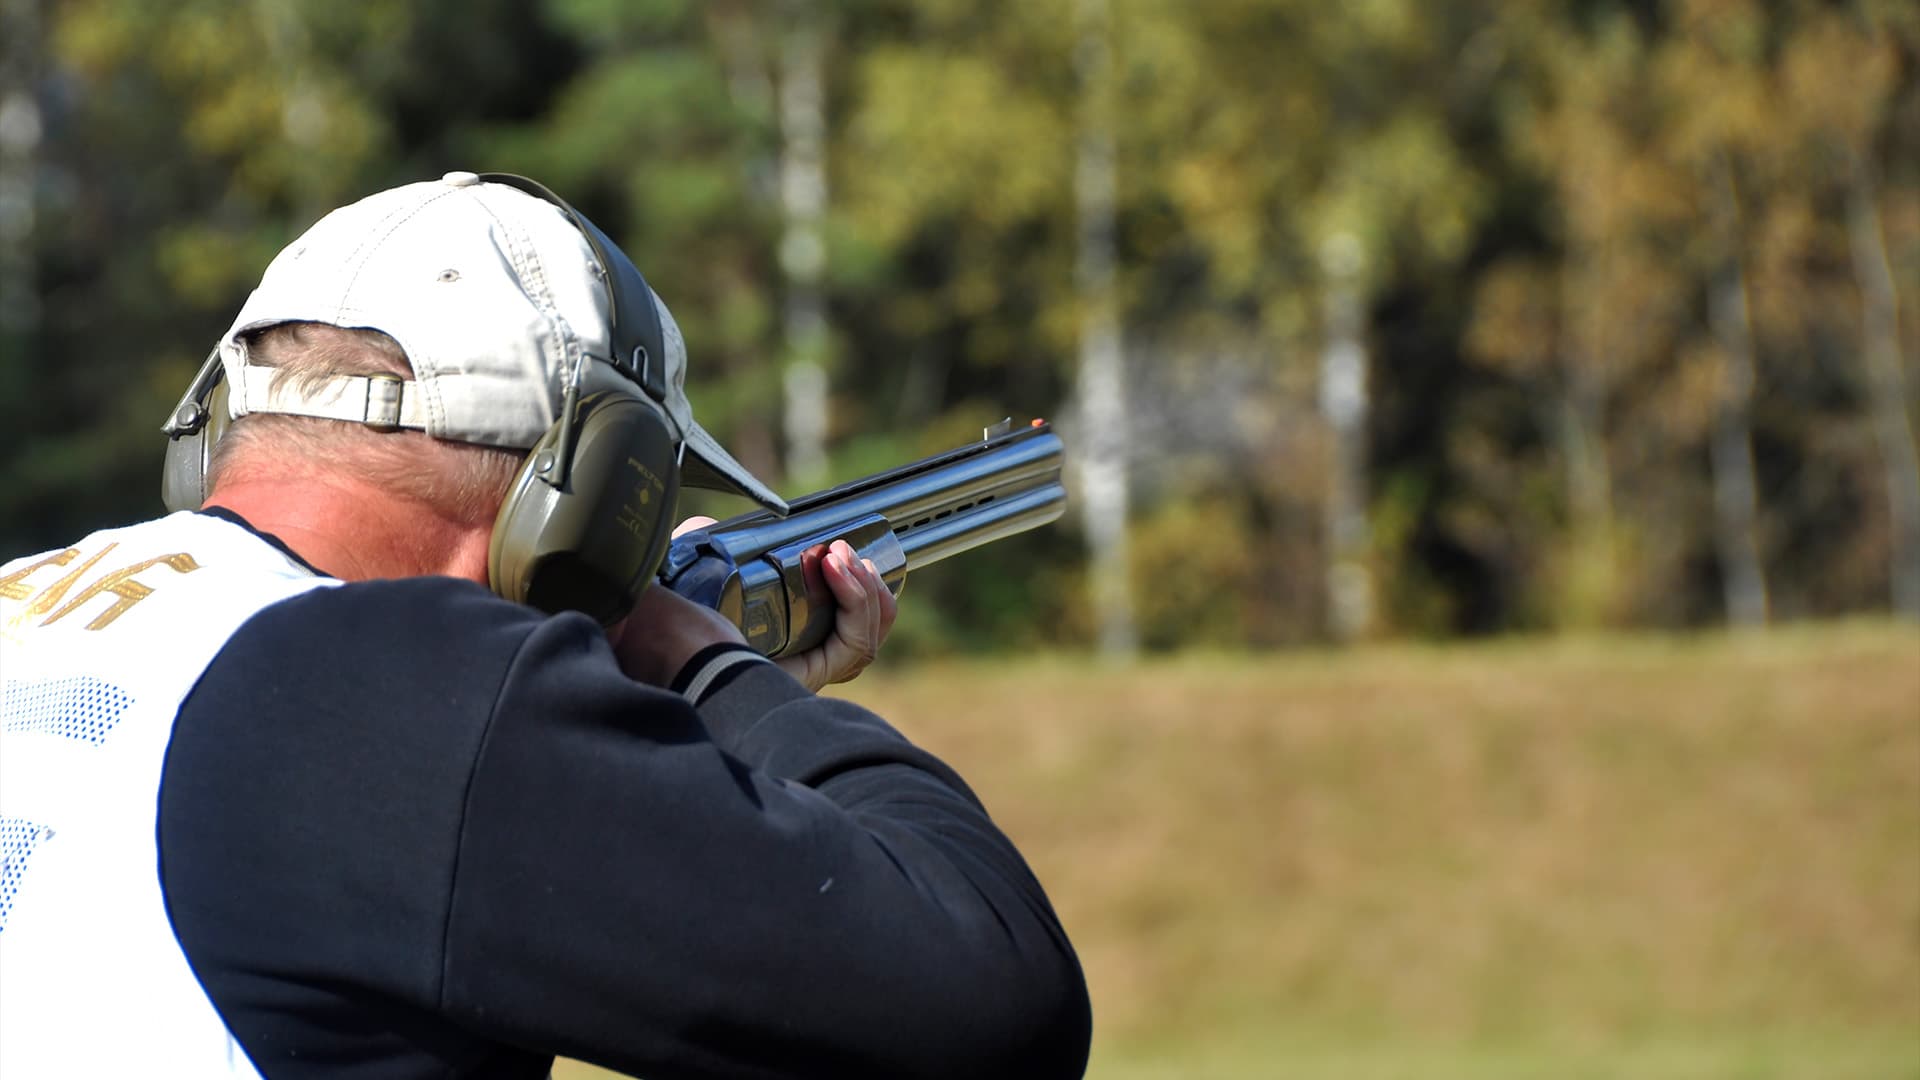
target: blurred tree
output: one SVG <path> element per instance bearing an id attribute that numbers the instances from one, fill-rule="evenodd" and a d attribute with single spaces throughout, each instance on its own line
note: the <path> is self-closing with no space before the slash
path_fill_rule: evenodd
<path id="1" fill-rule="evenodd" d="M 1901 0 L 1554 0 L 1534 4 L 1115 0 L 1078 9 L 1066 0 L 793 0 L 785 5 L 669 0 L 429 0 L 387 7 L 300 0 L 7 0 L 0 60 L 1 398 L 1 548 L 15 552 L 152 511 L 160 417 L 269 257 L 322 209 L 376 188 L 461 167 L 529 172 L 568 194 L 622 242 L 672 304 L 689 338 L 698 411 L 756 469 L 810 487 L 816 444 L 836 480 L 954 445 L 1005 414 L 1059 416 L 1076 451 L 1120 434 L 1138 640 L 1157 649 L 1199 637 L 1260 645 L 1362 634 L 1783 618 L 1920 602 L 1920 475 L 1912 438 L 1920 245 L 1920 14 Z M 912 633 L 922 649 L 1098 639 L 1082 529 L 1068 526 L 960 559 L 916 581 Z M 1111 339 L 1125 419 L 1093 422 L 1079 345 Z M 1109 43 L 1102 96 L 1074 64 L 1089 36 Z M 1111 97 L 1110 152 L 1087 117 Z M 1109 187 L 1111 217 L 1077 202 Z M 795 377 L 815 356 L 832 380 Z"/>
<path id="2" fill-rule="evenodd" d="M 1071 453 L 1085 449 L 1085 432 L 1057 413 L 1072 384 L 1080 312 L 1075 294 L 1074 128 L 1076 92 L 1073 8 L 1063 0 L 1038 4 L 871 1 L 844 6 L 837 89 L 846 105 L 834 113 L 830 228 L 836 322 L 847 334 L 837 359 L 848 394 L 836 403 L 843 432 L 839 475 L 853 475 L 855 460 L 876 468 L 905 453 L 929 453 L 978 436 L 982 426 L 1005 417 L 1052 416 L 1065 426 Z M 1084 558 L 1049 538 L 1034 545 L 997 545 L 922 576 L 911 586 L 916 604 L 937 608 L 954 627 L 987 628 L 1007 643 L 1042 637 L 1087 641 L 1095 637 Z M 1065 560 L 1066 571 L 1048 574 L 1028 562 L 1036 549 Z M 1070 518 L 1061 531 L 1076 544 L 1086 539 Z M 1015 585 L 1048 580 L 1060 594 Z"/>
<path id="3" fill-rule="evenodd" d="M 1890 589 L 1893 611 L 1920 621 L 1920 457 L 1916 456 L 1910 390 L 1900 340 L 1900 300 L 1880 211 L 1888 173 L 1913 186 L 1920 150 L 1920 11 L 1905 5 L 1864 2 L 1851 11 L 1814 10 L 1805 17 L 1792 40 L 1785 68 L 1803 142 L 1844 190 L 1847 246 L 1861 308 L 1860 349 L 1865 366 L 1867 403 L 1879 448 L 1890 529 L 1888 548 Z M 1847 72 L 1841 93 L 1829 80 L 1836 72 Z"/>
<path id="4" fill-rule="evenodd" d="M 1383 3 L 1330 10 L 1319 4 L 1214 3 L 1200 10 L 1144 4 L 1133 41 L 1143 54 L 1129 109 L 1151 199 L 1165 203 L 1182 243 L 1140 253 L 1186 269 L 1213 299 L 1206 316 L 1242 320 L 1270 357 L 1295 359 L 1303 381 L 1317 381 L 1322 451 L 1300 461 L 1316 465 L 1326 632 L 1341 639 L 1365 635 L 1374 620 L 1376 569 L 1369 491 L 1411 493 L 1424 484 L 1374 483 L 1375 388 L 1385 384 L 1393 394 L 1426 357 L 1397 357 L 1384 372 L 1369 346 L 1372 306 L 1400 280 L 1415 280 L 1462 256 L 1484 205 L 1483 179 L 1461 152 L 1453 109 L 1482 92 L 1474 73 L 1457 71 L 1456 59 L 1485 23 L 1474 8 L 1443 11 L 1413 3 Z M 1440 88 L 1438 93 L 1407 94 L 1408 86 Z"/>
<path id="5" fill-rule="evenodd" d="M 1081 505 L 1088 543 L 1092 603 L 1099 647 L 1109 659 L 1128 659 L 1138 647 L 1129 565 L 1128 399 L 1117 288 L 1116 117 L 1112 51 L 1112 21 L 1107 0 L 1075 0 L 1075 61 L 1080 77 L 1075 156 L 1076 278 L 1081 317 L 1077 396 L 1080 408 L 1082 444 L 1077 455 Z"/>
<path id="6" fill-rule="evenodd" d="M 557 62 L 550 35 L 519 17 L 511 0 L 431 0 L 402 8 L 289 0 L 244 4 L 203 0 L 161 6 L 126 0 L 78 0 L 45 7 L 37 29 L 28 21 L 6 46 L 32 51 L 42 130 L 29 208 L 37 225 L 23 253 L 36 266 L 39 319 L 6 343 L 5 374 L 34 392 L 6 395 L 8 435 L 0 463 L 17 482 L 0 495 L 0 551 L 34 550 L 104 523 L 127 520 L 157 511 L 158 425 L 273 253 L 323 209 L 381 186 L 459 167 L 447 159 L 465 126 L 539 106 Z M 442 56 L 450 59 L 429 79 L 417 65 Z"/>
<path id="7" fill-rule="evenodd" d="M 1325 495 L 1325 578 L 1330 632 L 1340 642 L 1364 637 L 1374 626 L 1375 591 L 1367 503 L 1368 356 L 1364 341 L 1363 294 L 1359 284 L 1364 266 L 1360 241 L 1351 233 L 1337 233 L 1325 238 L 1321 253 L 1325 295 L 1319 388 L 1320 413 L 1332 441 Z"/>
<path id="8" fill-rule="evenodd" d="M 788 472 L 809 487 L 820 487 L 826 479 L 828 415 L 829 339 L 823 288 L 826 259 L 824 220 L 827 208 L 826 118 L 824 82 L 825 40 L 830 34 L 830 18 L 820 5 L 801 0 L 788 0 L 779 30 L 782 38 L 779 87 L 781 124 L 780 185 L 784 224 L 779 259 L 786 285 L 784 327 L 786 362 L 784 377 Z"/>
<path id="9" fill-rule="evenodd" d="M 1575 27 L 1551 27 L 1542 36 L 1546 99 L 1527 129 L 1531 150 L 1553 181 L 1558 202 L 1561 254 L 1559 277 L 1560 333 L 1557 348 L 1560 446 L 1568 504 L 1569 534 L 1559 586 L 1563 603 L 1558 619 L 1576 627 L 1615 620 L 1624 615 L 1609 417 L 1619 387 L 1641 381 L 1659 354 L 1674 299 L 1685 291 L 1649 235 L 1648 218 L 1672 220 L 1681 209 L 1672 202 L 1679 184 L 1665 162 L 1642 145 L 1651 107 L 1642 94 L 1647 51 L 1642 30 L 1628 10 L 1618 8 L 1603 15 L 1590 35 Z"/>
<path id="10" fill-rule="evenodd" d="M 1857 282 L 1861 292 L 1863 350 L 1867 364 L 1870 401 L 1882 458 L 1892 535 L 1888 544 L 1892 610 L 1920 622 L 1920 462 L 1916 456 L 1906 377 L 1900 353 L 1898 293 L 1894 285 L 1881 224 L 1876 161 L 1858 159 L 1852 164 L 1848 198 L 1849 235 Z"/>
<path id="11" fill-rule="evenodd" d="M 1654 61 L 1654 91 L 1661 96 L 1659 147 L 1689 171 L 1695 220 L 1711 223 L 1691 236 L 1692 251 L 1682 252 L 1706 283 L 1707 327 L 1714 347 L 1704 350 L 1714 369 L 1708 384 L 1716 386 L 1709 443 L 1713 486 L 1715 533 L 1726 618 L 1734 626 L 1756 626 L 1766 623 L 1768 602 L 1757 537 L 1756 483 L 1752 447 L 1751 417 L 1756 375 L 1755 346 L 1745 251 L 1751 213 L 1742 194 L 1760 187 L 1756 160 L 1774 141 L 1775 88 L 1767 78 L 1765 15 L 1755 4 L 1693 0 L 1678 7 L 1674 32 L 1666 36 Z"/>
<path id="12" fill-rule="evenodd" d="M 45 36 L 41 0 L 9 0 L 0 7 L 0 132 L 0 348 L 11 356 L 34 337 L 41 317 L 35 242 L 41 174 L 40 158 L 43 128 L 41 56 Z M 18 388 L 10 382 L 0 385 L 0 398 L 15 402 L 25 395 L 7 392 Z M 0 379 L 13 374 L 0 368 Z M 0 424 L 12 417 L 0 414 Z"/>
<path id="13" fill-rule="evenodd" d="M 1920 34 L 1912 6 L 1860 0 L 1844 4 L 1804 3 L 1768 8 L 1766 77 L 1777 89 L 1767 129 L 1770 137 L 1754 171 L 1772 190 L 1752 216 L 1750 263 L 1754 318 L 1763 366 L 1774 396 L 1758 398 L 1758 446 L 1763 485 L 1772 473 L 1773 499 L 1788 509 L 1768 522 L 1777 567 L 1773 593 L 1796 613 L 1833 612 L 1884 606 L 1891 591 L 1898 611 L 1902 579 L 1916 574 L 1910 523 L 1920 507 L 1912 437 L 1913 347 L 1899 345 L 1899 301 L 1920 279 L 1911 209 L 1918 197 L 1915 68 Z M 1856 230 L 1860 164 L 1878 173 L 1871 205 L 1879 228 Z M 1875 247 L 1886 257 L 1876 274 Z"/>

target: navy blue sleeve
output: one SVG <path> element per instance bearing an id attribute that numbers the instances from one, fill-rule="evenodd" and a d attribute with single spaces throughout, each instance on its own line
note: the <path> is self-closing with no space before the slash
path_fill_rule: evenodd
<path id="1" fill-rule="evenodd" d="M 773 665 L 751 665 L 694 708 L 679 696 L 625 679 L 595 625 L 581 617 L 544 618 L 453 582 L 353 585 L 276 605 L 235 636 L 183 709 L 162 792 L 163 869 L 177 931 L 229 1024 L 269 1077 L 301 1075 L 287 1051 L 437 1063 L 439 1070 L 378 1075 L 512 1075 L 556 1052 L 650 1078 L 709 1076 L 1077 1076 L 1084 1070 L 1090 1020 L 1079 966 L 1036 880 L 957 775 L 866 710 L 806 691 Z"/>

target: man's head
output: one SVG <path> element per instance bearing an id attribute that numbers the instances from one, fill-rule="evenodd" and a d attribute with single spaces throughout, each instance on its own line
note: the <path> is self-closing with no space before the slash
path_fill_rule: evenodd
<path id="1" fill-rule="evenodd" d="M 687 483 L 736 491 L 779 511 L 785 505 L 695 424 L 683 390 L 686 349 L 671 315 L 623 253 L 599 230 L 550 193 L 522 178 L 457 173 L 379 193 L 329 214 L 277 256 L 218 347 L 232 428 L 214 454 L 211 481 L 266 468 L 352 469 L 398 496 L 413 498 L 448 514 L 480 515 L 506 491 L 507 462 L 529 468 L 508 495 L 509 510 L 531 486 L 532 516 L 597 521 L 621 510 L 598 502 L 649 499 L 632 491 L 579 492 L 575 458 L 584 452 L 628 458 L 639 472 L 682 472 Z M 606 423 L 588 419 L 610 401 L 622 431 L 636 423 L 656 427 L 659 436 L 631 444 L 664 459 L 647 469 L 647 454 L 603 433 Z M 411 477 L 409 464 L 432 476 Z"/>

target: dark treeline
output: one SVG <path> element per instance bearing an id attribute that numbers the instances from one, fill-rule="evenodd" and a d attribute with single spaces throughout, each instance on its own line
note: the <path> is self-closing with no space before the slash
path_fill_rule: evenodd
<path id="1" fill-rule="evenodd" d="M 1137 641 L 1150 649 L 1603 626 L 1700 626 L 1895 610 L 1920 618 L 1920 369 L 1920 10 L 1903 0 L 1543 0 L 1527 3 L 1084 0 L 791 0 L 778 4 L 557 0 L 343 4 L 328 0 L 8 0 L 0 33 L 0 425 L 0 552 L 16 555 L 158 510 L 159 423 L 274 251 L 328 208 L 379 188 L 457 169 L 523 171 L 563 192 L 618 237 L 680 317 L 693 354 L 695 408 L 742 456 L 793 494 L 956 444 L 1003 415 L 1057 417 L 1090 477 L 1062 526 L 982 550 L 916 579 L 904 609 L 900 651 Z M 1121 542 L 1083 554 L 1101 513 L 1125 515 Z M 1122 375 L 1118 400 L 1097 400 L 1086 374 L 1104 362 Z M 1125 475 L 1124 503 L 1102 496 L 1099 475 Z M 1104 360 L 1091 326 L 1117 330 Z"/>

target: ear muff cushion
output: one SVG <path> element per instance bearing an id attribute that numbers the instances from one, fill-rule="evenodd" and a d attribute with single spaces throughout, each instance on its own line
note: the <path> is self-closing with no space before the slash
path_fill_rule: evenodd
<path id="1" fill-rule="evenodd" d="M 491 587 L 504 597 L 550 612 L 577 609 L 607 625 L 625 615 L 650 580 L 664 554 L 677 500 L 678 478 L 675 449 L 666 420 L 653 405 L 635 397 L 606 392 L 582 399 L 576 419 L 574 460 L 563 491 L 545 479 L 561 467 L 554 459 L 560 426 L 556 424 L 530 452 L 496 519 L 488 555 Z"/>

